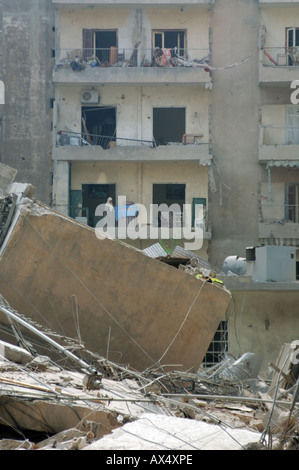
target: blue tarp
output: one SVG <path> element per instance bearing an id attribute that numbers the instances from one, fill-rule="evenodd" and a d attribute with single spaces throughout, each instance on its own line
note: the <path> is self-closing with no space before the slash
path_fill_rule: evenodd
<path id="1" fill-rule="evenodd" d="M 117 222 L 120 218 L 131 217 L 136 217 L 138 214 L 138 207 L 136 204 L 132 203 L 134 204 L 128 204 L 119 206 L 115 206 L 115 219 Z"/>

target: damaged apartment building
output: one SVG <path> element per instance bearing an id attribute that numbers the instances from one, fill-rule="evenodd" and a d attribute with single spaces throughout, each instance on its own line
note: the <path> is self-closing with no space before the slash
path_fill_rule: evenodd
<path id="1" fill-rule="evenodd" d="M 36 199 L 93 229 L 99 221 L 96 208 L 110 197 L 117 207 L 120 195 L 129 203 L 141 204 L 151 216 L 151 204 L 191 206 L 191 226 L 195 231 L 198 221 L 196 207 L 203 206 L 203 245 L 195 254 L 220 271 L 226 258 L 232 255 L 246 258 L 248 247 L 257 247 L 257 260 L 262 247 L 272 257 L 271 247 L 291 250 L 292 259 L 285 257 L 283 262 L 292 264 L 292 277 L 286 280 L 274 276 L 256 280 L 250 276 L 227 276 L 223 278 L 235 298 L 228 316 L 220 326 L 221 347 L 229 348 L 235 356 L 249 350 L 261 353 L 274 361 L 282 342 L 297 340 L 297 297 L 299 270 L 299 203 L 298 154 L 299 104 L 291 103 L 292 82 L 299 79 L 299 2 L 283 0 L 263 0 L 133 1 L 36 0 L 26 12 L 21 0 L 2 0 L 2 30 L 1 78 L 6 86 L 5 107 L 1 129 L 3 142 L 1 161 L 17 169 L 19 181 L 32 183 L 36 188 Z M 179 246 L 183 248 L 187 240 L 162 239 L 160 231 L 155 239 L 122 239 L 141 251 L 158 242 L 167 253 Z M 11 59 L 11 53 L 23 44 L 23 56 L 30 57 L 30 63 Z"/>
<path id="2" fill-rule="evenodd" d="M 197 253 L 217 266 L 221 266 L 225 257 L 234 254 L 244 256 L 246 246 L 280 245 L 297 246 L 298 185 L 297 181 L 298 105 L 291 103 L 291 82 L 297 78 L 296 72 L 298 65 L 296 50 L 299 36 L 296 21 L 297 2 L 278 1 L 240 2 L 232 0 L 228 2 L 205 0 L 190 2 L 119 2 L 89 2 L 52 0 L 55 11 L 55 63 L 52 77 L 54 90 L 53 111 L 53 186 L 52 203 L 54 208 L 95 228 L 99 219 L 96 214 L 96 207 L 111 197 L 116 206 L 121 195 L 127 202 L 142 204 L 147 210 L 149 228 L 152 204 L 178 204 L 182 211 L 185 204 L 191 207 L 191 226 L 195 228 L 198 221 L 195 208 L 201 205 L 204 211 L 203 230 L 204 243 Z M 126 240 L 139 248 L 146 248 L 153 240 Z M 234 21 L 233 11 L 237 12 L 238 22 Z"/>
<path id="3" fill-rule="evenodd" d="M 2 162 L 17 169 L 18 177 L 36 186 L 36 197 L 44 203 L 91 226 L 97 223 L 95 208 L 111 196 L 115 205 L 120 195 L 145 207 L 150 217 L 150 204 L 188 205 L 192 208 L 191 225 L 197 226 L 196 205 L 204 207 L 204 242 L 199 254 L 215 266 L 221 267 L 225 258 L 231 255 L 245 256 L 247 246 L 280 245 L 298 246 L 298 178 L 297 174 L 298 104 L 291 103 L 291 83 L 298 78 L 297 48 L 299 39 L 297 22 L 298 2 L 279 0 L 220 0 L 135 2 L 99 0 L 88 2 L 76 0 L 38 0 L 25 6 L 21 0 L 1 1 L 1 64 L 0 79 L 5 85 L 5 108 L 1 122 Z M 133 242 L 140 248 L 145 248 L 147 240 Z M 20 52 L 21 60 L 13 60 L 16 51 Z"/>
<path id="4" fill-rule="evenodd" d="M 209 173 L 212 157 L 210 142 L 210 114 L 209 93 L 211 82 L 209 67 L 210 56 L 209 29 L 210 2 L 205 0 L 190 8 L 189 1 L 182 7 L 175 2 L 164 4 L 144 2 L 133 7 L 131 3 L 121 2 L 111 5 L 107 2 L 94 2 L 88 6 L 85 2 L 52 1 L 56 11 L 56 48 L 53 81 L 55 88 L 55 100 L 53 112 L 53 158 L 54 164 L 53 207 L 63 213 L 77 218 L 94 228 L 99 220 L 95 209 L 111 196 L 116 206 L 121 195 L 128 203 L 139 203 L 145 207 L 148 215 L 146 224 L 150 225 L 151 206 L 165 204 L 169 207 L 175 203 L 181 210 L 177 217 L 183 218 L 184 204 L 191 207 L 192 227 L 197 222 L 195 206 L 203 204 L 205 215 L 202 253 L 207 257 L 207 245 L 210 238 L 208 223 L 208 197 Z M 148 235 L 147 240 L 136 240 L 137 248 L 144 248 L 153 242 Z"/>

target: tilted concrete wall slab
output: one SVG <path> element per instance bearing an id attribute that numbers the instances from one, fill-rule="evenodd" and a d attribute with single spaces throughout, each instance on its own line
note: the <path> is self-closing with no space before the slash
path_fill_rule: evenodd
<path id="1" fill-rule="evenodd" d="M 197 370 L 220 322 L 224 317 L 231 298 L 230 292 L 211 283 L 204 282 L 182 271 L 151 258 L 121 242 L 106 238 L 99 240 L 93 230 L 36 203 L 30 203 L 22 211 L 0 260 L 0 291 L 13 308 L 42 324 L 64 333 L 70 337 L 78 337 L 78 331 L 87 348 L 120 364 L 125 364 L 138 370 L 169 364 L 172 369 Z M 78 323 L 75 317 L 78 311 Z"/>

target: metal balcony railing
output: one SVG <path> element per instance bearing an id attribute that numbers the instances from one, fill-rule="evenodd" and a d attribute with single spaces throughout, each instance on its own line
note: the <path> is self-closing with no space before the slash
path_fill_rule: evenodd
<path id="1" fill-rule="evenodd" d="M 280 67 L 295 66 L 299 66 L 299 47 L 265 47 L 263 50 L 263 57 L 262 62 L 264 66 Z"/>
<path id="2" fill-rule="evenodd" d="M 111 48 L 81 49 L 59 49 L 55 51 L 56 62 L 56 66 L 61 66 L 68 65 L 74 70 L 83 70 L 87 68 L 108 67 L 189 67 L 197 68 L 209 71 L 210 54 L 208 49 L 185 49 L 171 48 L 140 49 L 136 47 L 133 49 L 110 47 Z"/>
<path id="3" fill-rule="evenodd" d="M 143 140 L 126 138 L 122 138 L 114 136 L 109 136 L 93 134 L 76 133 L 69 131 L 60 131 L 57 133 L 56 146 L 99 146 L 105 149 L 109 149 L 118 144 L 122 145 L 147 146 L 152 147 L 156 147 L 156 144 L 154 140 Z"/>
<path id="4" fill-rule="evenodd" d="M 163 143 L 157 141 L 153 138 L 152 140 L 145 140 L 129 138 L 118 137 L 114 135 L 112 136 L 85 133 L 76 133 L 69 131 L 58 131 L 56 138 L 56 146 L 99 146 L 104 149 L 108 149 L 117 146 L 145 146 L 154 148 L 163 145 L 189 145 L 204 146 L 208 145 L 210 149 L 210 144 L 205 142 L 198 142 L 197 136 L 189 134 L 183 134 L 181 142 L 173 142 L 163 141 Z M 189 136 L 189 139 L 184 138 Z"/>

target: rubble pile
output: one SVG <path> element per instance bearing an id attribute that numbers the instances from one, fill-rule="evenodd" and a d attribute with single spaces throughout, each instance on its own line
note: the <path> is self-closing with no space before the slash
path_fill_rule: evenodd
<path id="1" fill-rule="evenodd" d="M 247 354 L 237 361 L 228 358 L 216 367 L 208 369 L 201 368 L 196 374 L 174 370 L 165 372 L 161 369 L 150 369 L 141 373 L 90 353 L 92 367 L 97 367 L 99 374 L 97 382 L 88 380 L 91 375 L 80 371 L 75 367 L 63 367 L 46 356 L 33 356 L 24 349 L 1 341 L 0 349 L 0 450 L 29 450 L 156 449 L 196 450 L 205 449 L 298 449 L 298 429 L 297 386 L 287 389 L 281 387 L 281 376 L 273 388 L 273 380 L 254 379 L 247 374 L 249 361 L 255 361 L 255 355 Z M 238 373 L 232 373 L 237 367 Z"/>

